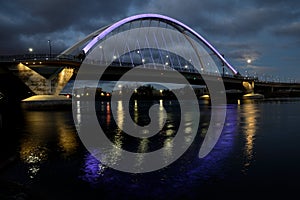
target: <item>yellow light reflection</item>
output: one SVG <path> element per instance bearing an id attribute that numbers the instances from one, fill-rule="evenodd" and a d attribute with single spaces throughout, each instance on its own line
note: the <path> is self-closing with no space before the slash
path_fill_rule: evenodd
<path id="1" fill-rule="evenodd" d="M 39 171 L 40 171 L 40 167 L 41 163 L 48 159 L 48 149 L 45 144 L 45 141 L 47 141 L 49 135 L 47 134 L 41 134 L 44 130 L 48 128 L 46 123 L 42 123 L 45 118 L 45 116 L 40 112 L 31 112 L 30 115 L 26 116 L 26 118 L 28 121 L 29 130 L 31 130 L 31 132 L 26 135 L 21 141 L 19 155 L 20 153 L 20 158 L 24 163 L 28 164 L 28 174 L 30 178 L 35 178 Z"/>
<path id="2" fill-rule="evenodd" d="M 117 104 L 117 113 L 116 120 L 118 121 L 116 121 L 120 129 L 123 130 L 124 120 L 124 114 L 125 114 L 124 112 L 123 103 L 122 101 L 118 101 Z"/>
<path id="3" fill-rule="evenodd" d="M 139 117 L 138 112 L 138 102 L 136 99 L 134 102 L 134 122 L 137 123 L 138 123 L 138 115 Z"/>
<path id="4" fill-rule="evenodd" d="M 77 139 L 76 134 L 72 125 L 67 125 L 65 115 L 59 112 L 52 112 L 50 118 L 48 112 L 30 111 L 24 113 L 25 125 L 25 131 L 27 134 L 21 139 L 20 148 L 19 154 L 22 161 L 27 164 L 28 170 L 28 174 L 30 178 L 35 178 L 38 173 L 43 162 L 47 160 L 49 156 L 48 155 L 50 151 L 49 143 L 53 144 L 53 140 L 57 146 L 55 149 L 61 150 L 60 156 L 65 157 L 72 155 L 76 151 L 79 144 Z"/>
<path id="5" fill-rule="evenodd" d="M 47 159 L 48 155 L 47 148 L 46 148 L 42 145 L 42 141 L 38 139 L 36 141 L 33 137 L 31 138 L 27 138 L 22 141 L 20 148 L 20 157 L 23 162 L 29 164 L 28 169 L 28 173 L 30 178 L 34 178 L 38 173 L 40 171 L 40 167 L 41 163 Z"/>
<path id="6" fill-rule="evenodd" d="M 63 127 L 59 129 L 59 145 L 60 147 L 63 151 L 62 155 L 65 157 L 67 157 L 75 153 L 78 146 L 78 143 L 75 135 L 74 132 L 69 129 L 66 129 Z"/>
<path id="7" fill-rule="evenodd" d="M 242 107 L 242 115 L 245 121 L 244 122 L 244 126 L 245 140 L 246 142 L 244 150 L 245 157 L 244 166 L 243 172 L 246 173 L 253 160 L 254 154 L 254 146 L 257 128 L 257 124 L 258 112 L 257 108 L 254 106 L 257 104 L 250 103 L 248 104 L 244 104 Z"/>

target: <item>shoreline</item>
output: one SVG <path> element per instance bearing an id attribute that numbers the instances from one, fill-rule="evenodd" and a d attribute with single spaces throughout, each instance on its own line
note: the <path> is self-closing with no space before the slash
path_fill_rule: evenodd
<path id="1" fill-rule="evenodd" d="M 72 109 L 72 98 L 69 98 L 63 95 L 36 95 L 31 97 L 30 97 L 21 101 L 20 103 L 21 107 L 27 110 L 68 110 Z M 300 102 L 300 97 L 283 97 L 261 98 L 261 96 L 258 97 L 260 98 L 227 98 L 226 101 L 227 104 L 239 104 L 252 102 L 275 101 L 288 101 L 299 100 Z M 140 97 L 138 98 L 134 98 L 134 100 L 148 101 L 167 100 L 176 100 L 176 98 L 160 97 L 154 98 L 144 97 Z M 210 99 L 209 97 L 207 98 L 199 98 L 198 101 L 210 105 Z M 101 102 L 102 101 L 111 101 L 111 98 L 97 98 L 95 101 Z M 78 98 L 78 101 L 89 101 L 83 98 L 82 99 Z M 189 99 L 185 99 L 183 100 L 187 100 Z"/>

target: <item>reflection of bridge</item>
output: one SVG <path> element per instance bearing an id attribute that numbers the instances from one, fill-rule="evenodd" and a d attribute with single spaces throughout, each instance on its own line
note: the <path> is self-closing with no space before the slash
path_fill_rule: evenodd
<path id="1" fill-rule="evenodd" d="M 161 81 L 176 83 L 177 79 L 172 78 L 172 69 L 180 72 L 191 84 L 200 85 L 206 85 L 207 82 L 223 82 L 226 90 L 237 93 L 245 94 L 254 92 L 254 90 L 263 94 L 268 93 L 280 92 L 285 93 L 300 90 L 300 86 L 296 84 L 265 83 L 258 80 L 253 77 L 242 77 L 224 58 L 212 45 L 196 32 L 180 22 L 171 18 L 165 16 L 153 14 L 143 14 L 124 19 L 112 25 L 100 29 L 89 35 L 84 39 L 68 49 L 59 55 L 35 54 L 8 56 L 4 56 L 0 57 L 0 64 L 2 68 L 8 69 L 28 86 L 33 93 L 38 94 L 59 94 L 69 80 L 75 77 L 83 61 L 96 67 L 104 67 L 108 66 L 102 79 L 112 81 L 117 80 L 125 73 L 134 67 L 138 66 L 142 66 L 143 73 L 141 78 L 146 82 L 151 82 L 151 72 L 161 70 Z M 106 45 L 111 38 L 115 41 L 114 45 Z M 91 59 L 91 54 L 97 54 L 96 59 Z"/>

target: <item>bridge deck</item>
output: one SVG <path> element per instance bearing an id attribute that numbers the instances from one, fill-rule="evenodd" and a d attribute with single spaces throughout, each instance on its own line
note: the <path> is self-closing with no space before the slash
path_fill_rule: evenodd
<path id="1" fill-rule="evenodd" d="M 222 80 L 219 80 L 221 75 L 212 73 L 202 73 L 200 74 L 195 71 L 191 71 L 183 69 L 179 72 L 185 76 L 188 81 L 192 84 L 199 85 L 205 85 L 205 82 L 206 81 L 223 81 L 226 89 L 231 89 L 244 90 L 242 83 L 246 81 L 250 83 L 254 81 L 255 87 L 255 91 L 261 91 L 259 92 L 268 91 L 285 90 L 289 91 L 293 90 L 300 91 L 300 83 L 291 83 L 273 82 L 269 82 L 261 81 L 254 77 L 246 77 L 239 75 L 229 75 L 225 74 L 222 76 Z M 44 66 L 51 67 L 51 66 L 56 67 L 58 66 L 63 67 L 70 67 L 78 70 L 82 63 L 82 60 L 76 56 L 70 55 L 59 55 L 39 54 L 27 54 L 24 55 L 0 56 L 0 66 L 5 67 L 15 65 L 22 63 L 28 66 L 33 67 L 40 67 Z M 105 76 L 102 77 L 103 80 L 118 80 L 121 76 L 133 67 L 128 65 L 127 66 L 125 62 L 124 66 L 110 66 L 106 71 Z M 174 78 L 172 80 L 172 73 L 165 71 L 165 72 L 161 69 L 155 69 L 145 68 L 140 73 L 143 81 L 151 81 L 151 74 L 157 76 L 157 70 L 161 70 L 162 83 L 167 77 L 169 82 L 171 81 L 175 83 L 179 81 Z M 99 64 L 92 64 L 96 67 L 99 67 Z M 205 76 L 204 80 L 203 81 L 203 76 Z M 145 70 L 147 71 L 145 74 Z"/>

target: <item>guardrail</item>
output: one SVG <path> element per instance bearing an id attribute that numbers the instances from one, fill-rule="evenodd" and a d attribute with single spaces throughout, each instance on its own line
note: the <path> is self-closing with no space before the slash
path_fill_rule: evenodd
<path id="1" fill-rule="evenodd" d="M 24 54 L 22 55 L 16 55 L 0 56 L 0 62 L 13 62 L 32 61 L 37 61 L 35 60 L 42 61 L 57 61 L 61 60 L 68 61 L 82 62 L 82 60 L 76 56 L 72 55 L 53 54 L 52 55 L 46 54 Z"/>

